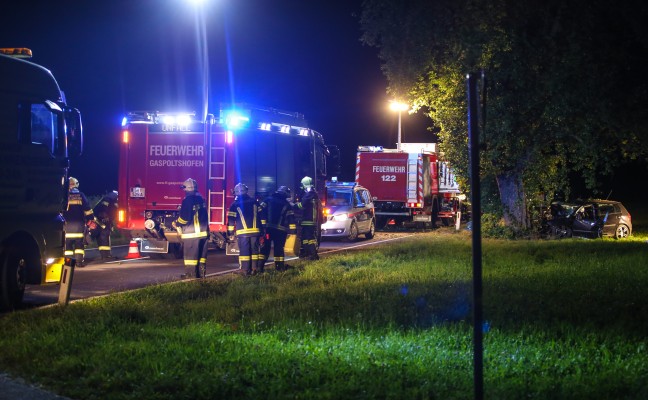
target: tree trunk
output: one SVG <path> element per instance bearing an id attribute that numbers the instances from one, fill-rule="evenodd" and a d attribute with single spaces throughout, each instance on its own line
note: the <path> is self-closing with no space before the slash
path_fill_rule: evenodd
<path id="1" fill-rule="evenodd" d="M 500 195 L 501 202 L 503 209 L 505 225 L 512 227 L 517 230 L 522 230 L 528 228 L 527 210 L 524 189 L 522 183 L 522 174 L 519 172 L 508 172 L 497 175 L 497 183 Z"/>

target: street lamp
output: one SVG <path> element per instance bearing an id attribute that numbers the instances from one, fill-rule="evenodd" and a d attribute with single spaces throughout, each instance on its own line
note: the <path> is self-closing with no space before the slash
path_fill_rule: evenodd
<path id="1" fill-rule="evenodd" d="M 188 0 L 194 6 L 197 54 L 198 65 L 201 70 L 202 78 L 202 92 L 203 97 L 202 108 L 202 116 L 204 121 L 206 121 L 209 108 L 209 63 L 207 39 L 206 24 L 206 6 L 207 0 Z"/>
<path id="2" fill-rule="evenodd" d="M 401 123 L 401 116 L 403 111 L 407 111 L 409 109 L 409 105 L 408 104 L 397 101 L 391 101 L 390 104 L 390 109 L 393 111 L 397 111 L 398 113 L 398 134 L 397 151 L 401 151 L 401 130 L 402 132 Z"/>

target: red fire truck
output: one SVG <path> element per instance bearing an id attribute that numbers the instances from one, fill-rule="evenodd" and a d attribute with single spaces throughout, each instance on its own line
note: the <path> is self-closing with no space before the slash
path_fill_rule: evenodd
<path id="1" fill-rule="evenodd" d="M 385 149 L 380 146 L 359 146 L 356 161 L 356 182 L 370 190 L 374 200 L 377 227 L 382 228 L 387 224 L 421 223 L 434 226 L 439 219 L 444 225 L 454 224 L 460 207 L 460 191 L 453 174 L 447 163 L 440 160 L 435 143 L 401 143 L 401 150 Z"/>
<path id="2" fill-rule="evenodd" d="M 276 191 L 279 186 L 286 185 L 296 194 L 303 176 L 311 176 L 319 193 L 323 193 L 327 176 L 327 163 L 339 158 L 339 152 L 335 146 L 326 146 L 321 134 L 309 128 L 302 114 L 244 104 L 238 104 L 228 107 L 221 106 L 218 120 L 209 114 L 205 121 L 199 120 L 192 114 L 151 112 L 131 112 L 123 119 L 119 174 L 120 205 L 118 227 L 127 236 L 140 242 L 140 251 L 144 253 L 166 253 L 181 257 L 181 243 L 176 231 L 172 229 L 171 222 L 176 219 L 184 194 L 180 187 L 184 180 L 191 177 L 198 182 L 199 192 L 205 196 L 209 208 L 210 228 L 210 242 L 223 250 L 226 244 L 227 211 L 234 198 L 232 190 L 239 181 L 249 186 L 249 194 L 261 200 Z M 338 170 L 329 165 L 330 172 L 336 174 Z"/>

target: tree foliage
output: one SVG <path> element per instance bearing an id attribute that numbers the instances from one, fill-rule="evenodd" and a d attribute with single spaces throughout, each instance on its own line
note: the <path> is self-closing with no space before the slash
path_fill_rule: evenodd
<path id="1" fill-rule="evenodd" d="M 518 228 L 528 228 L 527 210 L 530 204 L 544 194 L 563 193 L 568 199 L 576 176 L 594 196 L 602 189 L 598 184 L 600 176 L 611 173 L 623 161 L 646 158 L 648 151 L 648 130 L 643 118 L 648 85 L 643 75 L 648 48 L 648 31 L 643 23 L 648 15 L 648 8 L 639 2 L 612 2 L 604 0 L 532 0 L 523 2 L 512 0 L 364 0 L 361 18 L 364 44 L 379 47 L 383 70 L 389 82 L 388 92 L 395 96 L 407 98 L 414 107 L 430 116 L 433 128 L 439 130 L 439 145 L 466 186 L 468 174 L 466 95 L 466 73 L 484 71 L 487 81 L 486 125 L 482 135 L 482 181 L 492 180 L 497 188 L 493 201 L 497 202 L 508 224 Z"/>

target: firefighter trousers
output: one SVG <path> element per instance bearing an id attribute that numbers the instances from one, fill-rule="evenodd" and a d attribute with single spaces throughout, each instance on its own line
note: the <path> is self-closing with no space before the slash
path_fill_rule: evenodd
<path id="1" fill-rule="evenodd" d="M 285 253 L 284 248 L 287 237 L 287 233 L 278 229 L 272 228 L 268 228 L 267 231 L 266 236 L 261 249 L 261 256 L 259 260 L 259 266 L 258 268 L 261 273 L 264 269 L 265 262 L 269 257 L 271 246 L 274 246 L 274 254 L 275 270 L 280 271 L 285 269 Z"/>
<path id="2" fill-rule="evenodd" d="M 302 248 L 300 254 L 300 258 L 307 258 L 311 260 L 315 260 L 319 259 L 317 252 L 317 241 L 315 237 L 315 226 L 311 225 L 303 225 L 301 230 L 302 244 Z"/>
<path id="3" fill-rule="evenodd" d="M 237 240 L 239 248 L 239 267 L 244 270 L 246 274 L 252 274 L 252 272 L 257 270 L 257 264 L 260 257 L 260 236 L 243 236 L 237 235 Z"/>
<path id="4" fill-rule="evenodd" d="M 207 241 L 207 237 L 201 238 L 189 238 L 183 239 L 183 254 L 186 277 L 191 278 L 191 277 L 204 278 L 206 274 L 207 248 L 208 250 Z"/>
<path id="5" fill-rule="evenodd" d="M 106 224 L 105 228 L 98 226 L 93 236 L 97 243 L 98 249 L 100 253 L 102 259 L 111 258 L 111 245 L 110 236 L 112 231 L 111 226 L 107 225 Z"/>
<path id="6" fill-rule="evenodd" d="M 77 267 L 84 267 L 85 248 L 83 234 L 84 233 L 78 234 L 82 237 L 75 237 L 74 234 L 70 235 L 70 234 L 66 232 L 65 245 L 65 250 L 64 254 L 66 258 L 74 259 Z"/>

